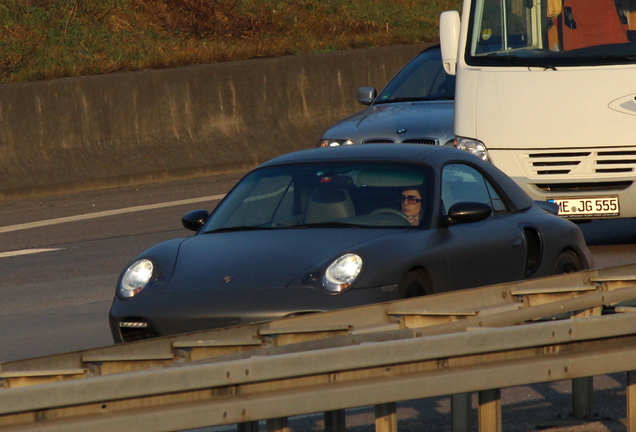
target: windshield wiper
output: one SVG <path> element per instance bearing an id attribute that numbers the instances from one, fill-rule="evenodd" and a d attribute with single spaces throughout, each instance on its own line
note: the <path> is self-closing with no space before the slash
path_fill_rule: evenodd
<path id="1" fill-rule="evenodd" d="M 221 228 L 204 232 L 204 234 L 210 234 L 232 232 L 242 232 L 247 231 L 268 230 L 294 229 L 313 228 L 367 228 L 370 226 L 364 225 L 347 223 L 343 222 L 329 222 L 311 223 L 298 225 L 288 226 L 240 226 Z"/>
<path id="2" fill-rule="evenodd" d="M 391 103 L 410 102 L 430 101 L 447 100 L 454 100 L 454 96 L 441 96 L 439 97 L 406 97 L 390 99 L 375 102 L 375 105 Z"/>
<path id="3" fill-rule="evenodd" d="M 333 221 L 331 222 L 309 223 L 306 224 L 291 226 L 287 228 L 292 229 L 315 228 L 367 228 L 370 226 L 358 224 L 354 224 L 342 222 L 337 222 Z"/>
<path id="4" fill-rule="evenodd" d="M 205 234 L 221 233 L 226 232 L 231 232 L 252 231 L 261 230 L 280 229 L 277 227 L 273 227 L 253 226 L 237 226 L 233 227 L 220 228 L 210 231 L 206 231 Z"/>
<path id="5" fill-rule="evenodd" d="M 554 63 L 548 58 L 539 58 L 531 56 L 525 56 L 517 55 L 513 56 L 509 55 L 503 55 L 499 53 L 493 53 L 480 58 L 493 63 L 502 63 L 513 66 L 536 67 L 541 67 L 548 69 L 556 70 Z"/>

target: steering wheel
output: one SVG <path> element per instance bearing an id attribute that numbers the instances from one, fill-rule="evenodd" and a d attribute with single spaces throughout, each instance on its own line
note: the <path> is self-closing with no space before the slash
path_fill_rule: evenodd
<path id="1" fill-rule="evenodd" d="M 391 214 L 400 216 L 407 221 L 408 221 L 408 217 L 403 213 L 401 211 L 390 208 L 382 208 L 374 210 L 370 213 L 371 215 L 380 214 Z"/>

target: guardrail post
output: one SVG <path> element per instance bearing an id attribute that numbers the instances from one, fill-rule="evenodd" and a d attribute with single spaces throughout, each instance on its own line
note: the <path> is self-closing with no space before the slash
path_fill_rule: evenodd
<path id="1" fill-rule="evenodd" d="M 451 395 L 451 432 L 471 432 L 472 402 L 472 395 L 469 393 L 459 394 Z"/>
<path id="2" fill-rule="evenodd" d="M 479 432 L 502 432 L 501 404 L 501 394 L 500 389 L 479 391 Z"/>
<path id="3" fill-rule="evenodd" d="M 396 402 L 383 404 L 375 405 L 375 420 L 376 432 L 397 432 L 398 428 L 397 427 Z"/>
<path id="4" fill-rule="evenodd" d="M 345 410 L 335 410 L 333 411 L 328 411 L 324 413 L 324 432 L 346 432 Z"/>
<path id="5" fill-rule="evenodd" d="M 250 422 L 246 422 L 237 424 L 237 432 L 259 432 L 259 422 L 257 421 L 252 421 Z"/>
<path id="6" fill-rule="evenodd" d="M 636 432 L 636 371 L 627 371 L 627 386 L 626 390 L 627 402 L 627 432 Z"/>
<path id="7" fill-rule="evenodd" d="M 593 411 L 593 377 L 585 377 L 581 378 L 576 378 L 572 379 L 572 391 L 573 417 L 577 419 L 587 419 L 592 417 Z"/>
<path id="8" fill-rule="evenodd" d="M 270 419 L 266 420 L 267 432 L 289 432 L 288 420 L 287 416 L 282 418 Z"/>

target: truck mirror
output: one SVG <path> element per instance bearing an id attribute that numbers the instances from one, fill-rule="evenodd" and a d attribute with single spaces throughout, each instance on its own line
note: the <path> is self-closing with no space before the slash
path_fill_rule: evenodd
<path id="1" fill-rule="evenodd" d="M 445 70 L 449 75 L 455 75 L 457 63 L 459 43 L 460 17 L 459 13 L 456 11 L 444 11 L 440 16 L 440 43 L 441 47 L 442 63 Z"/>

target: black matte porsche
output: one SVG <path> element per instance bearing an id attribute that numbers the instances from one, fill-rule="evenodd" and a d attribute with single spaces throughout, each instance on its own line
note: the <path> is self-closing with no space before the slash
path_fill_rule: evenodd
<path id="1" fill-rule="evenodd" d="M 556 215 L 557 205 L 534 201 L 500 170 L 468 153 L 447 147 L 393 144 L 310 149 L 280 156 L 252 170 L 234 187 L 210 215 L 207 210 L 196 210 L 183 216 L 183 225 L 197 234 L 160 243 L 135 257 L 120 275 L 109 317 L 114 340 L 120 342 L 274 319 L 429 294 L 587 269 L 593 265 L 581 231 L 575 224 Z M 406 216 L 406 202 L 419 209 L 414 222 Z"/>

